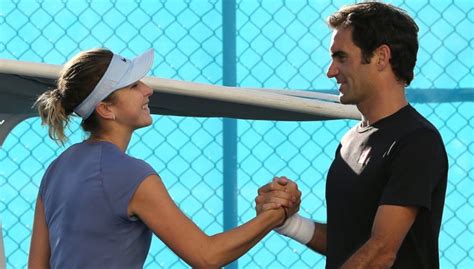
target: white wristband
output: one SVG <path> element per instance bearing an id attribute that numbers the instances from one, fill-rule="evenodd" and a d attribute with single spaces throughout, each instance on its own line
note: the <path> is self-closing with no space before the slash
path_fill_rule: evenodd
<path id="1" fill-rule="evenodd" d="M 302 244 L 306 244 L 312 239 L 315 228 L 314 222 L 312 220 L 303 217 L 298 214 L 294 214 L 294 215 L 287 219 L 283 225 L 273 230 L 277 232 L 294 239 Z"/>

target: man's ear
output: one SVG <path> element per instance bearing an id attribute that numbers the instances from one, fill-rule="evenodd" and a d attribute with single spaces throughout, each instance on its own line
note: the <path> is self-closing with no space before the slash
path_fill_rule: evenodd
<path id="1" fill-rule="evenodd" d="M 100 102 L 100 103 L 96 105 L 96 111 L 99 116 L 105 119 L 114 120 L 115 120 L 115 114 L 111 108 L 110 109 L 110 104 L 109 104 L 105 102 Z"/>
<path id="2" fill-rule="evenodd" d="M 378 70 L 382 70 L 388 66 L 390 65 L 391 51 L 389 46 L 385 44 L 383 44 L 376 49 L 374 54 L 375 58 L 375 62 Z"/>

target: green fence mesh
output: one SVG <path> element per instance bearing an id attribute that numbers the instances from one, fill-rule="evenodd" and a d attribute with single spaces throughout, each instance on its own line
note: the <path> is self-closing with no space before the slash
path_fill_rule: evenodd
<path id="1" fill-rule="evenodd" d="M 30 61 L 61 64 L 80 50 L 96 47 L 106 47 L 130 57 L 152 46 L 157 54 L 152 74 L 163 77 L 222 85 L 223 76 L 222 23 L 222 6 L 233 2 L 212 0 L 141 1 L 135 0 L 0 0 L 0 57 Z M 446 203 L 440 239 L 441 268 L 474 268 L 474 113 L 473 104 L 474 66 L 474 5 L 471 0 L 443 1 L 400 1 L 390 2 L 407 10 L 420 25 L 420 50 L 414 80 L 409 91 L 410 102 L 439 128 L 448 150 L 450 169 Z M 348 1 L 305 1 L 241 0 L 234 4 L 236 12 L 237 86 L 331 91 L 337 88 L 333 80 L 326 79 L 325 72 L 330 60 L 328 49 L 330 31 L 324 23 L 326 17 Z M 257 188 L 267 182 L 275 175 L 287 175 L 297 181 L 303 193 L 301 214 L 325 222 L 325 176 L 340 137 L 354 122 L 343 120 L 323 122 L 283 122 L 239 120 L 237 148 L 238 184 L 238 224 L 254 217 L 254 200 Z M 223 187 L 226 181 L 223 175 L 223 120 L 215 118 L 188 118 L 155 115 L 153 126 L 138 131 L 130 144 L 129 153 L 150 163 L 160 174 L 174 199 L 186 214 L 190 217 L 209 235 L 223 230 Z M 8 268 L 26 268 L 34 206 L 40 180 L 48 164 L 65 149 L 51 142 L 37 118 L 31 118 L 13 130 L 0 150 L 0 214 L 3 224 L 3 235 Z M 294 242 L 272 233 L 238 261 L 238 268 L 324 268 L 325 258 Z M 155 237 L 145 268 L 185 268 L 189 267 Z M 69 145 L 85 138 L 75 121 L 68 132 L 71 136 Z"/>

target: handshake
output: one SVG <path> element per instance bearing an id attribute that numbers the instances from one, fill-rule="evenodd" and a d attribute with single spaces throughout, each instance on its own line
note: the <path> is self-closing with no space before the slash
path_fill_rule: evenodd
<path id="1" fill-rule="evenodd" d="M 256 204 L 256 211 L 258 215 L 265 211 L 272 210 L 284 210 L 285 216 L 281 224 L 274 229 L 276 232 L 294 239 L 303 244 L 307 244 L 312 239 L 315 227 L 313 221 L 300 216 L 297 212 L 299 211 L 301 200 L 301 192 L 295 182 L 292 181 L 285 177 L 275 177 L 271 182 L 263 186 L 258 189 L 258 195 L 255 200 Z"/>

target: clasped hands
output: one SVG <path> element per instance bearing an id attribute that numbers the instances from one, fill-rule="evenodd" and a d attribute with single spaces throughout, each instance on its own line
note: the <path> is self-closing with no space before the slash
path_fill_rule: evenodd
<path id="1" fill-rule="evenodd" d="M 285 211 L 285 217 L 279 226 L 283 225 L 285 223 L 286 219 L 295 214 L 299 210 L 301 201 L 301 191 L 299 191 L 296 183 L 283 176 L 284 177 L 276 177 L 269 183 L 263 186 L 258 189 L 258 196 L 255 198 L 257 215 L 265 211 L 270 210 L 277 210 L 281 208 Z"/>

